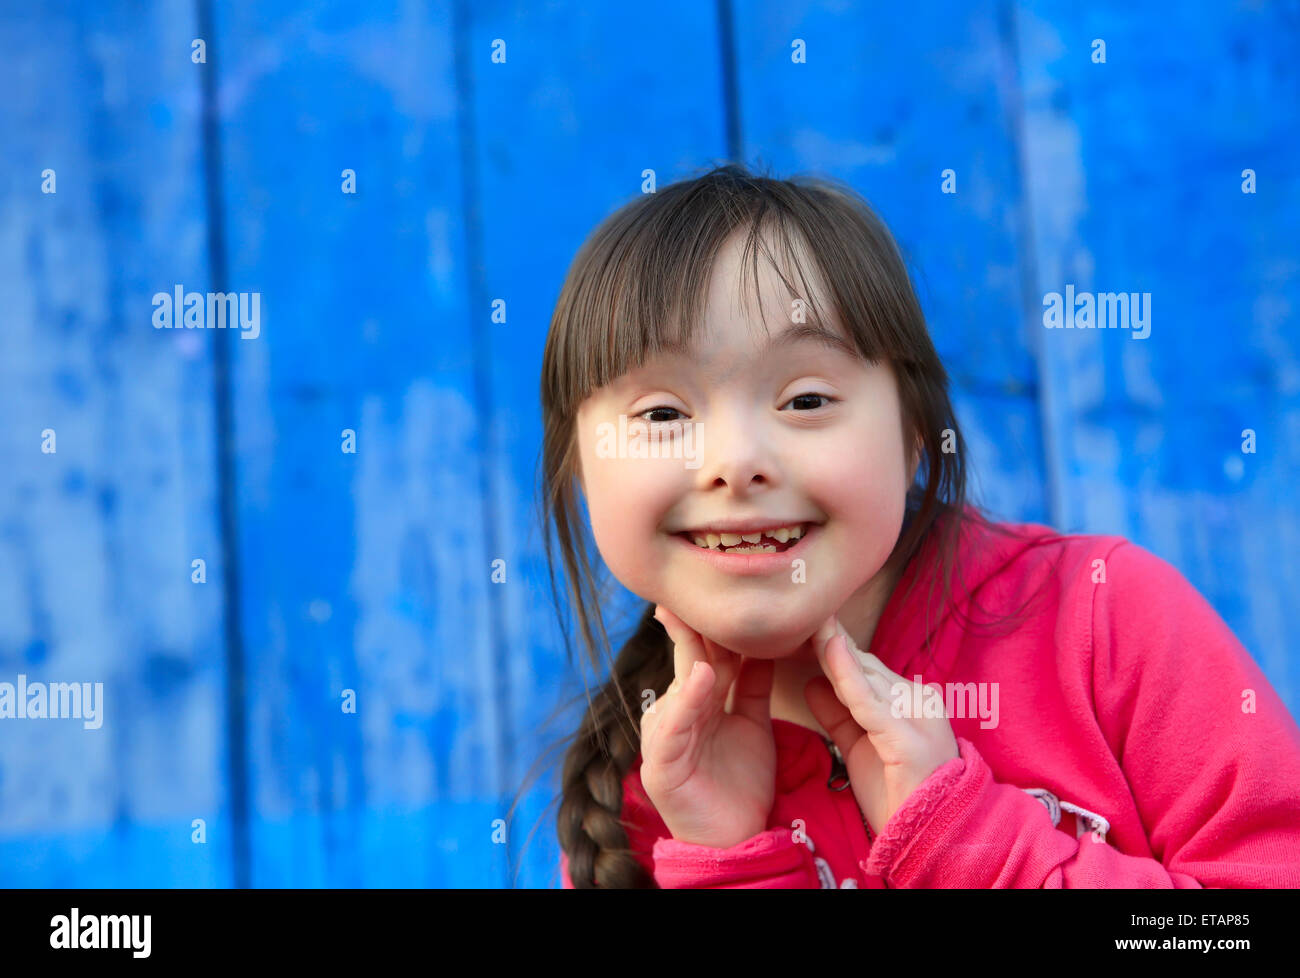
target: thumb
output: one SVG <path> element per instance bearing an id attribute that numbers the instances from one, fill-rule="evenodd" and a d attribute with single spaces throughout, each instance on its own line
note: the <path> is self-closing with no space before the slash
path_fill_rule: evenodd
<path id="1" fill-rule="evenodd" d="M 804 692 L 805 699 L 814 717 L 830 737 L 845 758 L 849 755 L 850 750 L 864 732 L 854 719 L 851 712 L 839 699 L 830 680 L 824 676 L 818 676 L 807 682 Z"/>

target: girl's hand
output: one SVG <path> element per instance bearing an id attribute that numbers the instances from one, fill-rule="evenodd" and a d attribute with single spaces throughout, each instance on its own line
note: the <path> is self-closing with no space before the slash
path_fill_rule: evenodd
<path id="1" fill-rule="evenodd" d="M 947 717 L 895 717 L 890 708 L 896 697 L 895 684 L 904 684 L 910 706 L 916 685 L 888 669 L 878 657 L 860 650 L 834 615 L 811 639 L 826 676 L 812 679 L 805 688 L 805 697 L 813 714 L 840 750 L 858 804 L 877 836 L 883 832 L 891 817 L 909 796 L 937 767 L 960 754 Z"/>
<path id="2" fill-rule="evenodd" d="M 769 709 L 774 667 L 771 660 L 746 659 L 701 636 L 663 606 L 657 606 L 655 615 L 674 642 L 674 681 L 641 718 L 642 782 L 648 796 L 675 839 L 716 848 L 729 848 L 764 831 L 774 802 L 776 754 Z M 736 684 L 733 713 L 724 710 L 732 684 Z"/>

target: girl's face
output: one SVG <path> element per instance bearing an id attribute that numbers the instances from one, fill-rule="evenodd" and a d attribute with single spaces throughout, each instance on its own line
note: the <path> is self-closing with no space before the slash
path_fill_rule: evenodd
<path id="1" fill-rule="evenodd" d="M 649 602 L 663 604 L 695 630 L 728 649 L 755 657 L 773 658 L 791 654 L 833 613 L 849 621 L 880 595 L 870 586 L 897 542 L 915 462 L 905 450 L 897 388 L 891 371 L 813 338 L 781 335 L 815 325 L 811 308 L 797 316 L 777 275 L 763 260 L 758 265 L 773 343 L 769 344 L 758 315 L 738 300 L 740 241 L 734 236 L 719 256 L 709 291 L 703 332 L 690 355 L 659 354 L 593 394 L 579 408 L 577 423 L 582 484 L 598 549 L 609 568 L 627 588 Z M 803 524 L 806 533 L 776 554 L 732 555 L 697 548 L 687 533 L 737 522 L 765 528 Z M 851 341 L 838 325 L 828 324 L 850 349 Z"/>

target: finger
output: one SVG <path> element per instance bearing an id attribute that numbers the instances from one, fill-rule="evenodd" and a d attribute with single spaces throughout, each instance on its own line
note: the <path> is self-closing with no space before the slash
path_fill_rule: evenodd
<path id="1" fill-rule="evenodd" d="M 874 679 L 862 670 L 847 646 L 847 638 L 837 634 L 826 646 L 824 669 L 833 686 L 835 694 L 857 722 L 868 733 L 875 733 L 884 729 L 889 721 L 889 692 L 882 679 Z"/>
<path id="2" fill-rule="evenodd" d="M 688 754 L 697 739 L 694 734 L 702 718 L 710 712 L 711 691 L 717 676 L 708 664 L 701 662 L 685 677 L 677 695 L 664 697 L 660 702 L 662 713 L 649 738 L 650 743 L 643 743 L 642 747 L 653 763 L 661 765 L 674 764 Z"/>
<path id="3" fill-rule="evenodd" d="M 829 680 L 823 676 L 812 679 L 805 687 L 805 698 L 817 721 L 831 738 L 843 758 L 848 759 L 850 754 L 866 734 L 847 707 L 839 700 Z M 854 757 L 855 765 L 867 764 L 867 783 L 880 779 L 882 766 L 873 744 L 872 749 L 865 752 L 865 761 L 861 751 Z"/>
<path id="4" fill-rule="evenodd" d="M 827 647 L 831 640 L 840 635 L 846 635 L 841 624 L 836 616 L 832 615 L 824 622 L 810 640 L 824 672 L 827 672 L 826 657 Z"/>
<path id="5" fill-rule="evenodd" d="M 838 623 L 838 619 L 833 615 L 824 621 L 810 640 L 814 649 L 820 658 L 823 653 L 826 642 L 836 634 Z"/>
<path id="6" fill-rule="evenodd" d="M 815 677 L 806 684 L 804 692 L 806 700 L 816 720 L 832 739 L 843 755 L 847 757 L 847 749 L 864 733 L 854 719 L 850 711 L 838 698 L 830 681 L 824 677 Z"/>
<path id="7" fill-rule="evenodd" d="M 775 665 L 774 661 L 769 659 L 757 659 L 746 657 L 741 660 L 738 677 L 736 681 L 732 714 L 746 717 L 762 725 L 770 723 L 770 703 Z"/>
<path id="8" fill-rule="evenodd" d="M 872 653 L 862 650 L 837 617 L 836 626 L 838 633 L 845 638 L 851 652 L 858 661 L 859 666 L 870 673 L 878 674 L 888 681 L 887 685 L 891 686 L 896 682 L 909 682 L 905 678 L 895 673 L 878 657 Z"/>
<path id="9" fill-rule="evenodd" d="M 910 692 L 911 683 L 891 670 L 876 655 L 862 651 L 839 619 L 834 618 L 836 633 L 843 638 L 858 668 L 862 672 L 871 688 L 881 698 L 890 702 L 901 694 Z M 901 683 L 907 688 L 900 690 L 897 685 Z"/>
<path id="10" fill-rule="evenodd" d="M 847 633 L 843 633 L 858 666 L 867 682 L 878 697 L 890 704 L 891 716 L 907 716 L 915 696 L 913 689 L 917 684 L 892 671 L 875 655 L 861 650 Z M 894 704 L 899 704 L 900 712 L 894 711 Z"/>
<path id="11" fill-rule="evenodd" d="M 876 660 L 876 663 L 869 666 L 869 673 L 873 686 L 878 689 L 887 690 L 890 701 L 899 703 L 900 716 L 911 716 L 913 702 L 924 702 L 928 695 L 927 690 L 938 685 L 933 683 L 925 684 L 909 680 L 889 670 Z M 938 688 L 942 700 L 942 687 Z"/>
<path id="12" fill-rule="evenodd" d="M 685 682 L 696 662 L 707 662 L 707 656 L 700 636 L 663 605 L 657 605 L 654 617 L 663 625 L 673 644 L 674 682 L 680 688 Z"/>

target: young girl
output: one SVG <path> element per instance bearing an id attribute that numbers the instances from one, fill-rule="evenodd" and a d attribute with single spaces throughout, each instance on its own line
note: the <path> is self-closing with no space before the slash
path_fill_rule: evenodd
<path id="1" fill-rule="evenodd" d="M 1168 563 L 1118 536 L 1062 535 L 1045 526 L 995 524 L 965 501 L 965 449 L 940 364 L 894 241 L 863 200 L 841 184 L 811 179 L 771 180 L 732 164 L 634 200 L 601 224 L 578 253 L 558 300 L 543 358 L 544 502 L 554 526 L 586 652 L 595 668 L 610 657 L 583 522 L 613 576 L 647 603 L 565 755 L 558 823 L 564 887 L 1300 887 L 1300 730 L 1253 660 L 1205 600 Z"/>

